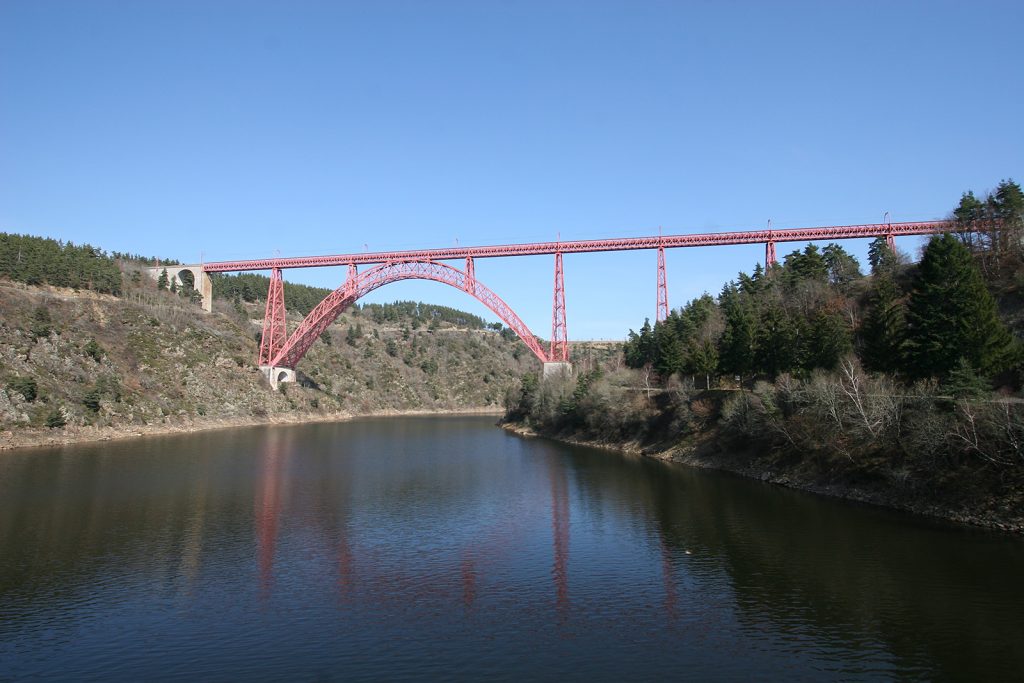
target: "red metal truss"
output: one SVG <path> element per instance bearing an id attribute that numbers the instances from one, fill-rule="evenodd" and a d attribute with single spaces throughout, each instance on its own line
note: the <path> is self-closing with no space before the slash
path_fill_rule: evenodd
<path id="1" fill-rule="evenodd" d="M 287 334 L 286 323 L 286 311 L 284 301 L 283 280 L 280 268 L 274 268 L 272 271 L 266 305 L 259 355 L 259 366 L 265 366 L 270 365 L 272 360 L 284 346 Z"/>
<path id="2" fill-rule="evenodd" d="M 354 290 L 358 276 L 358 267 L 353 263 L 348 263 L 348 272 L 346 281 L 344 286 L 350 291 Z"/>
<path id="3" fill-rule="evenodd" d="M 667 276 L 665 260 L 665 252 L 663 247 L 658 247 L 657 280 L 657 302 L 656 321 L 664 321 L 668 316 L 669 310 L 667 286 Z"/>
<path id="4" fill-rule="evenodd" d="M 471 294 L 475 295 L 475 284 L 476 280 L 475 273 L 475 265 L 472 257 L 466 257 L 466 266 L 465 273 L 466 277 L 465 281 L 466 287 L 466 291 Z"/>
<path id="5" fill-rule="evenodd" d="M 890 223 L 713 233 L 596 240 L 546 242 L 487 246 L 346 254 L 340 255 L 215 262 L 205 263 L 203 267 L 206 272 L 225 272 L 263 270 L 275 268 L 295 268 L 419 261 L 429 261 L 570 253 L 712 246 L 783 242 L 808 241 L 933 234 L 961 229 L 956 223 L 949 221 Z"/>
<path id="6" fill-rule="evenodd" d="M 440 282 L 468 292 L 491 310 L 522 339 L 538 359 L 546 363 L 549 359 L 539 341 L 520 318 L 500 297 L 477 280 L 469 281 L 466 273 L 446 264 L 423 261 L 401 261 L 378 265 L 356 276 L 331 293 L 307 315 L 269 364 L 278 367 L 294 368 L 320 335 L 349 306 L 362 297 L 376 289 L 393 282 L 410 279 L 420 279 Z"/>
<path id="7" fill-rule="evenodd" d="M 549 360 L 563 362 L 568 361 L 568 346 L 565 301 L 563 263 L 562 252 L 555 252 L 555 258 L 554 292 L 553 303 L 552 332 L 550 343 Z"/>

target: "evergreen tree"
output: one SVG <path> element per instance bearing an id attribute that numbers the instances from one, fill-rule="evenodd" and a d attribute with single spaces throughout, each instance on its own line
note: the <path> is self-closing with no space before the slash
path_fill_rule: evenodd
<path id="1" fill-rule="evenodd" d="M 655 368 L 662 378 L 666 379 L 682 369 L 684 360 L 684 348 L 673 326 L 664 322 L 656 324 L 654 333 L 656 349 Z"/>
<path id="2" fill-rule="evenodd" d="M 34 309 L 30 326 L 30 331 L 34 340 L 47 337 L 52 333 L 52 319 L 48 308 L 44 305 L 39 305 Z"/>
<path id="3" fill-rule="evenodd" d="M 798 249 L 785 257 L 785 270 L 791 283 L 800 280 L 816 280 L 825 281 L 828 276 L 828 266 L 826 260 L 815 244 L 809 244 L 802 253 Z"/>
<path id="4" fill-rule="evenodd" d="M 835 368 L 841 358 L 850 351 L 852 345 L 850 333 L 846 320 L 837 312 L 821 310 L 810 321 L 805 347 L 804 359 L 802 364 L 805 369 L 810 370 L 816 368 L 831 369 Z"/>
<path id="5" fill-rule="evenodd" d="M 982 377 L 978 373 L 965 358 L 961 357 L 943 384 L 942 388 L 955 398 L 981 398 L 988 394 L 991 388 L 988 381 Z"/>
<path id="6" fill-rule="evenodd" d="M 951 235 L 947 234 L 932 239 L 925 251 L 908 305 L 907 320 L 907 358 L 910 372 L 919 377 L 947 377 L 963 356 L 974 369 L 989 377 L 1009 367 L 1017 351 L 1013 338 L 998 317 L 995 303 L 967 249 Z"/>
<path id="7" fill-rule="evenodd" d="M 760 289 L 766 278 L 766 272 L 760 263 L 756 263 L 752 272 L 751 278 L 755 291 Z"/>
<path id="8" fill-rule="evenodd" d="M 97 362 L 101 362 L 105 353 L 102 348 L 98 343 L 94 337 L 86 343 L 84 350 L 85 354 Z"/>
<path id="9" fill-rule="evenodd" d="M 169 283 L 169 279 L 167 270 L 165 267 L 161 272 L 158 278 L 157 283 L 157 289 L 162 290 L 167 289 Z"/>
<path id="10" fill-rule="evenodd" d="M 710 389 L 710 376 L 717 372 L 719 360 L 718 352 L 713 343 L 709 340 L 704 340 L 698 344 L 692 349 L 688 364 L 691 368 L 694 374 L 704 375 L 706 387 L 706 389 Z"/>
<path id="11" fill-rule="evenodd" d="M 50 239 L 31 236 L 0 233 L 0 275 L 32 285 L 47 284 L 60 287 L 83 288 L 118 295 L 121 291 L 121 273 L 118 264 L 101 250 L 89 245 L 78 246 Z"/>
<path id="12" fill-rule="evenodd" d="M 642 361 L 642 365 L 652 364 L 654 362 L 656 349 L 655 340 L 652 327 L 648 319 L 646 319 L 641 329 L 639 340 L 639 350 Z"/>
<path id="13" fill-rule="evenodd" d="M 973 253 L 982 247 L 977 232 L 982 222 L 985 218 L 985 204 L 978 200 L 971 190 L 962 194 L 958 207 L 953 211 L 953 215 L 959 227 L 958 237 Z"/>
<path id="14" fill-rule="evenodd" d="M 38 392 L 37 384 L 34 378 L 30 377 L 16 377 L 7 382 L 7 387 L 8 391 L 12 391 L 21 394 L 25 401 L 32 402 L 37 398 Z"/>
<path id="15" fill-rule="evenodd" d="M 738 375 L 742 379 L 753 372 L 755 360 L 754 353 L 754 343 L 756 322 L 752 309 L 740 296 L 733 285 L 724 290 L 720 301 L 725 317 L 725 328 L 721 338 L 719 355 L 721 368 L 725 371 Z"/>
<path id="16" fill-rule="evenodd" d="M 713 298 L 705 294 L 692 300 L 679 310 L 672 311 L 665 322 L 674 328 L 684 349 L 691 347 L 696 341 L 698 337 L 706 334 L 706 329 L 712 319 L 716 314 L 716 306 Z"/>
<path id="17" fill-rule="evenodd" d="M 1010 179 L 1001 181 L 994 194 L 994 205 L 997 217 L 1006 222 L 1015 223 L 1024 218 L 1024 192 L 1019 184 Z"/>
<path id="18" fill-rule="evenodd" d="M 48 428 L 58 428 L 66 425 L 66 420 L 60 407 L 61 406 L 54 406 L 47 416 L 45 424 Z"/>
<path id="19" fill-rule="evenodd" d="M 625 361 L 627 366 L 633 368 L 640 368 L 654 363 L 655 351 L 655 343 L 653 331 L 648 318 L 646 319 L 638 335 L 631 330 L 624 348 Z"/>
<path id="20" fill-rule="evenodd" d="M 893 373 L 901 369 L 904 354 L 905 310 L 899 299 L 899 293 L 891 273 L 883 273 L 875 276 L 875 284 L 870 297 L 870 307 L 861 329 L 861 358 L 867 368 L 875 371 Z"/>
<path id="21" fill-rule="evenodd" d="M 972 191 L 963 193 L 958 206 L 954 211 L 954 217 L 958 223 L 962 224 L 966 229 L 984 217 L 984 204 L 978 200 Z"/>
<path id="22" fill-rule="evenodd" d="M 872 273 L 893 272 L 898 264 L 898 258 L 896 253 L 888 245 L 885 237 L 877 237 L 869 244 L 868 257 L 871 267 Z"/>
<path id="23" fill-rule="evenodd" d="M 758 368 L 773 377 L 794 367 L 797 355 L 797 345 L 799 338 L 799 329 L 782 306 L 775 302 L 766 307 L 761 316 L 755 343 L 756 353 L 755 359 Z"/>
<path id="24" fill-rule="evenodd" d="M 1000 268 L 999 273 L 1002 278 L 1011 277 L 1020 266 L 1024 249 L 1024 193 L 1019 185 L 1011 180 L 1004 180 L 998 185 L 996 190 L 987 200 L 993 217 L 998 221 L 998 229 L 992 246 L 995 251 Z"/>
<path id="25" fill-rule="evenodd" d="M 861 278 L 860 265 L 857 260 L 838 244 L 830 243 L 822 251 L 827 270 L 829 283 L 840 288 L 844 287 L 854 280 Z"/>
<path id="26" fill-rule="evenodd" d="M 757 294 L 759 290 L 759 282 L 752 277 L 743 272 L 740 272 L 737 279 L 739 288 L 742 293 L 753 296 Z"/>
<path id="27" fill-rule="evenodd" d="M 95 387 L 85 393 L 82 400 L 83 405 L 92 413 L 98 413 L 101 406 L 102 393 L 100 389 Z"/>

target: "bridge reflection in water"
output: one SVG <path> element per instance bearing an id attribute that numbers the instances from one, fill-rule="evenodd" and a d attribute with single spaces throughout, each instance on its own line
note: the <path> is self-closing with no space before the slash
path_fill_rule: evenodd
<path id="1" fill-rule="evenodd" d="M 258 571 L 261 597 L 265 600 L 271 596 L 274 579 L 274 567 L 285 500 L 300 500 L 301 496 L 290 490 L 290 467 L 294 459 L 302 456 L 294 452 L 289 430 L 273 430 L 266 435 L 258 468 L 259 476 L 254 482 L 254 513 Z M 458 569 L 463 603 L 466 609 L 472 609 L 477 598 L 481 573 L 503 561 L 521 539 L 524 529 L 515 515 L 499 518 L 486 525 L 472 519 L 463 520 L 464 527 L 470 532 L 459 547 L 452 550 L 460 558 L 459 562 L 442 562 L 447 566 Z M 546 458 L 545 472 L 550 481 L 551 550 L 552 558 L 551 573 L 555 607 L 563 623 L 570 609 L 569 566 L 571 515 L 570 494 L 567 470 L 553 458 Z M 332 530 L 321 538 L 327 544 L 333 536 L 337 560 L 339 595 L 350 598 L 356 589 L 357 546 L 350 540 L 346 507 L 334 507 L 340 518 L 330 521 L 321 516 L 297 515 L 299 519 L 312 520 L 316 526 Z M 361 578 L 368 586 L 417 585 L 424 595 L 443 593 L 444 586 L 451 583 L 448 577 L 397 574 L 371 560 L 361 564 Z M 324 481 L 314 506 L 321 514 L 330 508 L 325 504 L 328 496 L 336 502 L 347 501 L 347 496 L 337 496 L 339 483 L 346 490 L 351 482 Z M 667 550 L 662 544 L 666 610 L 673 615 L 677 596 L 671 578 L 671 569 Z"/>
<path id="2" fill-rule="evenodd" d="M 176 677 L 209 678 L 424 677 L 453 678 L 470 670 L 489 677 L 528 678 L 540 671 L 597 678 L 668 678 L 684 670 L 695 678 L 748 678 L 781 669 L 803 678 L 1014 679 L 1024 667 L 1021 575 L 1024 571 L 1024 544 L 1020 540 L 807 495 L 725 475 L 670 467 L 656 461 L 508 436 L 481 418 L 423 418 L 252 429 L 6 454 L 0 459 L 0 678 L 142 679 Z"/>

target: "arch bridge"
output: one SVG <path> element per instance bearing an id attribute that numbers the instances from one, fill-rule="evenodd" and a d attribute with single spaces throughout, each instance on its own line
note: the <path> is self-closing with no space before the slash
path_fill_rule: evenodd
<path id="1" fill-rule="evenodd" d="M 884 237 L 892 250 L 897 236 L 937 234 L 965 229 L 951 220 L 871 224 L 693 234 L 661 235 L 650 237 L 548 242 L 485 246 L 214 262 L 197 265 L 158 266 L 147 270 L 155 280 L 166 267 L 168 277 L 178 280 L 188 271 L 199 285 L 204 311 L 212 311 L 212 283 L 208 273 L 271 270 L 271 276 L 258 361 L 271 384 L 295 380 L 295 367 L 315 341 L 342 312 L 366 294 L 393 282 L 412 279 L 436 281 L 460 289 L 480 301 L 514 331 L 543 365 L 545 375 L 570 370 L 564 286 L 563 254 L 634 250 L 655 250 L 657 254 L 657 297 L 656 320 L 665 320 L 669 311 L 665 249 L 764 243 L 766 268 L 776 264 L 776 243 Z M 551 336 L 546 343 L 536 336 L 506 302 L 476 278 L 475 259 L 535 255 L 555 255 Z M 286 268 L 348 266 L 347 280 L 315 307 L 289 336 L 287 328 L 282 272 Z M 464 261 L 464 270 L 448 265 L 445 261 Z M 370 265 L 370 269 L 360 272 L 359 265 Z"/>

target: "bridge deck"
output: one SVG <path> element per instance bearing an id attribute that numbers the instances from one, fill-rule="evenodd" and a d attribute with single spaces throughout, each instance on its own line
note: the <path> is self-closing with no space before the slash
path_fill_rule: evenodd
<path id="1" fill-rule="evenodd" d="M 953 230 L 958 226 L 950 221 L 930 221 L 817 227 L 789 229 L 670 235 L 616 239 L 563 241 L 419 250 L 341 254 L 336 255 L 211 262 L 201 265 L 208 272 L 226 272 L 336 266 L 386 263 L 406 261 L 434 261 L 535 255 L 714 246 L 767 243 L 935 234 Z"/>

